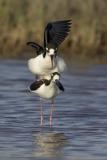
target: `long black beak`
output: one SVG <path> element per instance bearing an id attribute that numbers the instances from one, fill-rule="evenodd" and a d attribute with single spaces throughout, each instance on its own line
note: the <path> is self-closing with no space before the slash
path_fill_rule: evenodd
<path id="1" fill-rule="evenodd" d="M 53 63 L 54 55 L 50 55 L 51 59 L 52 67 L 53 69 Z"/>
<path id="2" fill-rule="evenodd" d="M 64 91 L 64 87 L 63 86 L 59 80 L 55 80 L 55 82 L 58 87 L 61 91 Z"/>

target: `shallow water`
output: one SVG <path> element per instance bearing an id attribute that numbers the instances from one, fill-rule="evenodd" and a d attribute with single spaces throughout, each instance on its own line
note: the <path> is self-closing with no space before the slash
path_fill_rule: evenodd
<path id="1" fill-rule="evenodd" d="M 72 69 L 71 72 L 68 72 L 62 75 L 62 82 L 64 85 L 66 91 L 58 97 L 56 98 L 56 102 L 54 114 L 54 124 L 52 128 L 50 128 L 48 123 L 49 121 L 50 102 L 44 102 L 45 125 L 42 129 L 40 126 L 40 107 L 39 98 L 31 94 L 27 90 L 27 88 L 34 78 L 27 69 L 26 63 L 23 61 L 13 61 L 0 61 L 0 160 L 13 160 L 17 159 L 26 160 L 45 160 L 49 159 L 74 160 L 107 160 L 107 65 L 96 65 L 90 66 L 87 70 L 81 71 Z"/>

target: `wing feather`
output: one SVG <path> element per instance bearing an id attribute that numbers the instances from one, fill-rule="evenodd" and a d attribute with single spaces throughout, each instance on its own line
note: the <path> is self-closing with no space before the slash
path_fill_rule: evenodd
<path id="1" fill-rule="evenodd" d="M 39 55 L 44 52 L 44 48 L 38 44 L 34 42 L 27 42 L 27 46 L 28 45 L 36 49 L 37 55 Z"/>
<path id="2" fill-rule="evenodd" d="M 71 24 L 71 20 L 65 20 L 61 21 L 58 21 L 50 23 L 48 23 L 45 29 L 44 34 L 44 47 L 46 47 L 48 43 L 55 45 L 57 47 L 62 43 L 69 33 L 70 32 Z"/>
<path id="3" fill-rule="evenodd" d="M 34 82 L 30 85 L 30 90 L 33 91 L 37 90 L 44 82 L 41 80 L 38 81 L 38 80 Z"/>

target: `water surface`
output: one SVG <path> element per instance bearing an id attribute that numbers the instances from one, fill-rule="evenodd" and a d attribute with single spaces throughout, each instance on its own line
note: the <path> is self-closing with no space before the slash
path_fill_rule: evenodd
<path id="1" fill-rule="evenodd" d="M 28 160 L 45 160 L 49 159 L 74 160 L 107 160 L 107 65 L 94 65 L 87 68 L 89 69 L 82 71 L 72 69 L 71 72 L 67 72 L 62 75 L 62 82 L 65 87 L 65 91 L 63 94 L 56 98 L 56 101 L 54 115 L 54 124 L 52 128 L 49 127 L 49 123 L 50 102 L 44 102 L 45 125 L 42 129 L 40 126 L 40 106 L 39 97 L 30 94 L 27 90 L 27 88 L 34 78 L 27 69 L 26 62 L 22 61 L 12 61 L 10 60 L 6 61 L 0 61 L 0 160 L 13 160 L 17 159 Z"/>

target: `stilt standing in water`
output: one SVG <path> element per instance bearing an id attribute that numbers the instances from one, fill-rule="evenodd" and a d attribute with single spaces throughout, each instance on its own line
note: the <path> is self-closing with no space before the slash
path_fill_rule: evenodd
<path id="1" fill-rule="evenodd" d="M 29 90 L 33 93 L 35 93 L 40 96 L 40 100 L 42 98 L 47 100 L 51 100 L 51 104 L 50 119 L 49 117 L 50 121 L 50 126 L 52 126 L 52 116 L 53 112 L 54 102 L 55 97 L 61 93 L 61 91 L 64 91 L 64 87 L 63 86 L 59 80 L 59 73 L 56 72 L 52 74 L 50 79 L 43 79 L 37 80 L 30 85 Z M 43 109 L 41 104 L 41 125 L 43 125 Z"/>
<path id="2" fill-rule="evenodd" d="M 30 85 L 30 91 L 33 92 L 37 94 L 42 98 L 47 99 L 51 99 L 51 108 L 49 122 L 50 120 L 50 126 L 52 126 L 52 120 L 54 104 L 54 100 L 56 96 L 61 92 L 59 91 L 64 91 L 64 87 L 63 86 L 59 80 L 59 77 L 60 73 L 64 71 L 66 67 L 66 65 L 63 59 L 57 56 L 58 52 L 58 48 L 60 44 L 64 41 L 68 34 L 69 34 L 71 26 L 71 20 L 65 20 L 61 21 L 58 21 L 50 23 L 47 24 L 44 31 L 44 45 L 43 47 L 38 44 L 34 42 L 27 42 L 27 46 L 28 45 L 36 49 L 37 55 L 35 58 L 30 58 L 32 59 L 28 60 L 28 67 L 31 72 L 36 75 L 37 79 L 37 80 Z M 42 102 L 41 105 L 41 125 L 43 125 L 43 113 Z M 51 78 L 48 77 L 52 76 L 51 77 Z"/>

